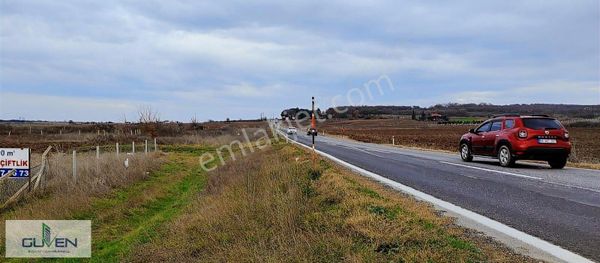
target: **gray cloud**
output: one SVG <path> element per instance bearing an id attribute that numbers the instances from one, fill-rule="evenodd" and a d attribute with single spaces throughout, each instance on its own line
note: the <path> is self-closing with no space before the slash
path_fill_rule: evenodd
<path id="1" fill-rule="evenodd" d="M 1 1 L 0 6 L 0 83 L 3 94 L 9 92 L 19 98 L 36 98 L 43 106 L 46 96 L 69 103 L 74 100 L 89 101 L 95 105 L 114 105 L 105 101 L 152 104 L 164 113 L 164 118 L 184 120 L 195 113 L 201 118 L 253 117 L 261 112 L 276 112 L 286 106 L 302 106 L 312 94 L 326 101 L 385 73 L 398 85 L 397 91 L 368 104 L 427 104 L 465 100 L 464 96 L 492 103 L 510 103 L 514 101 L 497 96 L 526 87 L 569 87 L 569 89 L 549 88 L 539 99 L 550 102 L 600 104 L 600 3 L 594 0 L 572 2 L 560 1 L 528 2 L 511 1 L 459 2 L 431 1 L 340 1 L 326 2 L 264 1 L 253 3 L 246 1 L 211 2 L 183 1 Z M 9 109 L 3 95 L 0 118 L 63 116 L 63 108 L 56 108 L 53 113 L 35 108 L 16 113 Z M 135 108 L 128 106 L 109 110 L 104 115 L 93 118 L 116 119 Z M 534 93 L 527 93 L 531 97 L 515 96 L 514 103 L 536 101 Z M 74 119 L 85 119 L 87 115 L 71 111 Z"/>

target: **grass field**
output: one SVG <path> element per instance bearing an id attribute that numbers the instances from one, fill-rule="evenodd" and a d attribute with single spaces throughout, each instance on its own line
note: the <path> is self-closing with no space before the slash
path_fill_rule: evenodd
<path id="1" fill-rule="evenodd" d="M 204 193 L 196 197 L 180 216 L 159 230 L 159 234 L 149 242 L 136 248 L 126 260 L 136 262 L 195 261 L 218 262 L 341 262 L 371 262 L 526 262 L 531 260 L 514 254 L 505 248 L 485 238 L 454 225 L 451 219 L 439 215 L 428 205 L 392 191 L 323 160 L 319 161 L 315 169 L 308 153 L 288 144 L 279 144 L 270 149 L 211 172 Z"/>
<path id="2" fill-rule="evenodd" d="M 388 144 L 392 144 L 392 135 L 394 138 L 395 144 L 404 146 L 438 150 L 453 151 L 457 151 L 459 138 L 470 129 L 476 127 L 475 125 L 440 125 L 429 122 L 422 122 L 403 119 L 372 119 L 370 120 L 328 120 L 320 125 L 320 130 L 328 134 L 345 136 L 351 139 L 366 142 Z M 588 128 L 572 127 L 567 129 L 569 130 L 573 147 L 569 162 L 580 163 L 600 164 L 600 128 Z"/>

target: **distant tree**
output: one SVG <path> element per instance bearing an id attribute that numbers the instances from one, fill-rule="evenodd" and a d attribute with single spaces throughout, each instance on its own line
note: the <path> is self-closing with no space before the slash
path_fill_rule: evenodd
<path id="1" fill-rule="evenodd" d="M 154 111 L 152 107 L 150 105 L 146 105 L 144 106 L 140 106 L 138 110 L 139 122 L 140 123 L 153 123 L 160 122 L 160 114 L 156 111 Z"/>
<path id="2" fill-rule="evenodd" d="M 149 105 L 140 106 L 138 110 L 139 123 L 140 123 L 143 132 L 153 137 L 157 137 L 160 123 L 160 114 L 156 111 Z"/>
<path id="3" fill-rule="evenodd" d="M 411 118 L 412 120 L 416 120 L 416 114 L 414 109 L 412 110 L 412 114 Z"/>

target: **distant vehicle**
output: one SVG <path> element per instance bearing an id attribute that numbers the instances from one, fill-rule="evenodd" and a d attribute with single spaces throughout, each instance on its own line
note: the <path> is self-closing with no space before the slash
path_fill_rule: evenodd
<path id="1" fill-rule="evenodd" d="M 317 130 L 315 129 L 317 128 L 309 128 L 307 131 L 307 135 L 310 136 L 314 134 L 314 136 L 317 136 L 318 134 Z"/>
<path id="2" fill-rule="evenodd" d="M 472 161 L 474 155 L 497 157 L 503 167 L 512 167 L 517 160 L 540 160 L 547 161 L 553 169 L 562 169 L 566 164 L 571 151 L 571 145 L 569 133 L 559 121 L 546 115 L 533 115 L 529 116 L 513 115 L 499 115 L 482 123 L 478 128 L 472 129 L 461 137 L 459 146 L 459 150 L 462 160 L 468 162 Z"/>
<path id="3" fill-rule="evenodd" d="M 286 133 L 292 135 L 290 134 L 295 134 L 297 133 L 297 129 L 294 127 L 289 127 L 286 132 Z"/>

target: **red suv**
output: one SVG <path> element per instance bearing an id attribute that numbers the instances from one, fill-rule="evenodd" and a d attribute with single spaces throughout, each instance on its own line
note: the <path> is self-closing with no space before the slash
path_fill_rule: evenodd
<path id="1" fill-rule="evenodd" d="M 468 162 L 472 161 L 474 155 L 498 157 L 501 166 L 508 167 L 513 165 L 516 160 L 546 160 L 553 169 L 562 169 L 566 164 L 569 155 L 571 151 L 571 144 L 569 140 L 569 133 L 559 121 L 546 115 L 534 115 L 530 116 L 510 115 L 499 115 L 485 122 L 475 129 L 472 129 L 461 137 L 459 149 L 462 160 Z"/>

